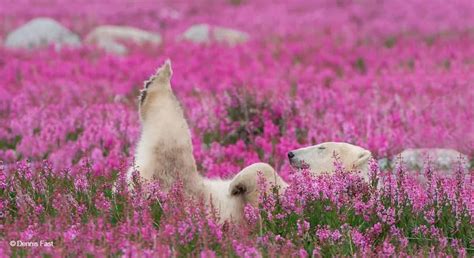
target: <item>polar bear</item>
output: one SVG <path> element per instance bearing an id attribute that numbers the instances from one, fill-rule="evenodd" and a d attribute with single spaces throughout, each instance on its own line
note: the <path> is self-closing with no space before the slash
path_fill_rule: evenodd
<path id="1" fill-rule="evenodd" d="M 324 173 L 333 173 L 335 169 L 334 164 L 334 153 L 338 156 L 345 170 L 348 171 L 354 170 L 361 171 L 362 178 L 367 182 L 369 182 L 368 167 L 368 162 L 372 156 L 371 152 L 361 147 L 347 143 L 341 142 L 325 142 L 316 145 L 302 148 L 288 152 L 288 157 L 291 165 L 295 168 L 302 168 L 306 167 L 313 175 L 320 175 Z"/>
<path id="2" fill-rule="evenodd" d="M 191 133 L 179 102 L 173 93 L 170 82 L 172 75 L 171 63 L 168 59 L 145 84 L 144 88 L 141 92 L 139 100 L 139 112 L 141 124 L 141 132 L 135 155 L 135 166 L 129 169 L 127 177 L 128 182 L 132 183 L 132 171 L 137 170 L 140 176 L 146 180 L 158 180 L 165 191 L 169 189 L 178 179 L 182 181 L 185 194 L 195 197 L 202 197 L 208 205 L 218 209 L 222 221 L 229 220 L 242 220 L 244 207 L 248 202 L 256 206 L 259 192 L 257 181 L 260 174 L 270 183 L 285 189 L 287 185 L 271 166 L 265 163 L 255 163 L 245 168 L 231 180 L 213 179 L 205 178 L 198 173 L 193 153 L 193 148 L 191 140 Z"/>

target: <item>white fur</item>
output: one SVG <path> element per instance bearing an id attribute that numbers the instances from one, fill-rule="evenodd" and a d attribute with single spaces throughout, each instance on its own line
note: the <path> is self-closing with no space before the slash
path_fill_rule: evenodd
<path id="1" fill-rule="evenodd" d="M 255 205 L 256 196 L 258 196 L 257 181 L 259 171 L 268 181 L 278 184 L 283 188 L 287 186 L 270 165 L 263 163 L 255 163 L 245 168 L 231 180 L 211 179 L 204 178 L 198 173 L 193 155 L 190 131 L 180 105 L 173 93 L 170 82 L 172 74 L 171 64 L 168 60 L 146 84 L 140 100 L 140 116 L 142 124 L 142 129 L 135 155 L 135 167 L 128 170 L 127 181 L 131 184 L 131 174 L 135 168 L 142 177 L 147 180 L 157 179 L 162 183 L 162 187 L 167 191 L 178 178 L 182 180 L 185 194 L 204 198 L 207 204 L 215 208 L 219 213 L 221 221 L 230 219 L 240 221 L 243 216 L 243 209 L 246 203 L 250 202 Z"/>
<path id="2" fill-rule="evenodd" d="M 294 154 L 294 158 L 290 158 L 290 162 L 293 167 L 300 168 L 304 167 L 304 165 L 315 175 L 320 175 L 326 173 L 330 174 L 334 173 L 335 168 L 334 165 L 334 153 L 339 157 L 344 168 L 349 171 L 352 170 L 356 170 L 361 172 L 361 176 L 368 182 L 369 179 L 368 174 L 368 162 L 371 157 L 370 151 L 358 146 L 342 142 L 325 142 L 319 144 L 291 151 Z"/>
<path id="3" fill-rule="evenodd" d="M 238 221 L 242 220 L 242 212 L 245 204 L 240 197 L 235 196 L 231 196 L 228 190 L 232 180 L 210 179 L 204 179 L 203 182 L 204 190 L 204 194 L 207 201 L 218 211 L 220 216 L 222 220 L 231 219 Z"/>

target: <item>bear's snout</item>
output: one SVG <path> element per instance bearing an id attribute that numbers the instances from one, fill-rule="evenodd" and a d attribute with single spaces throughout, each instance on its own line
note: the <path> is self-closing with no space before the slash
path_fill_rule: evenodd
<path id="1" fill-rule="evenodd" d="M 295 157 L 295 154 L 291 151 L 287 153 L 287 155 L 290 161 L 291 161 L 292 158 Z"/>
<path id="2" fill-rule="evenodd" d="M 300 168 L 301 164 L 301 160 L 297 157 L 297 153 L 293 152 L 295 151 L 291 151 L 287 153 L 287 155 L 290 165 L 295 168 Z"/>

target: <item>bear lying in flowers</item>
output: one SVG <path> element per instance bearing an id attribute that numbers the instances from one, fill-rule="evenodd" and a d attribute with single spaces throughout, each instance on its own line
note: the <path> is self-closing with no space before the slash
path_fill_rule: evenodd
<path id="1" fill-rule="evenodd" d="M 199 196 L 205 200 L 206 204 L 215 208 L 219 211 L 221 220 L 232 219 L 238 221 L 242 219 L 244 206 L 247 202 L 257 206 L 259 191 L 257 184 L 259 173 L 264 177 L 266 181 L 285 189 L 287 185 L 271 166 L 265 163 L 255 163 L 243 169 L 231 180 L 211 179 L 205 178 L 198 173 L 193 153 L 190 130 L 180 105 L 172 90 L 170 81 L 172 76 L 172 70 L 170 61 L 166 61 L 150 79 L 146 81 L 139 100 L 139 113 L 141 121 L 141 135 L 136 149 L 135 160 L 135 168 L 141 177 L 147 180 L 156 179 L 164 190 L 169 190 L 178 179 L 183 183 L 183 188 L 186 194 L 193 197 Z M 127 176 L 128 182 L 131 182 L 133 169 L 130 169 Z"/>
<path id="2" fill-rule="evenodd" d="M 141 177 L 147 180 L 157 179 L 163 189 L 168 190 L 177 180 L 181 180 L 186 194 L 194 197 L 198 196 L 203 198 L 209 206 L 215 207 L 219 211 L 221 220 L 233 219 L 237 221 L 242 219 L 244 206 L 248 203 L 254 206 L 258 205 L 259 188 L 257 182 L 260 175 L 268 182 L 284 190 L 288 185 L 275 171 L 268 163 L 255 163 L 243 169 L 232 180 L 211 179 L 205 178 L 198 173 L 193 153 L 190 130 L 179 102 L 173 92 L 170 81 L 172 76 L 171 62 L 167 61 L 158 70 L 156 74 L 146 81 L 139 100 L 139 111 L 142 129 L 135 156 L 135 168 Z M 346 169 L 354 168 L 363 171 L 362 175 L 368 182 L 367 171 L 367 163 L 371 156 L 370 152 L 360 147 L 345 143 L 329 142 L 296 150 L 288 153 L 292 166 L 302 169 L 306 163 L 314 176 L 320 175 L 323 171 L 331 173 L 333 169 L 334 153 L 340 157 L 343 165 Z M 127 178 L 131 182 L 133 169 L 130 169 Z"/>

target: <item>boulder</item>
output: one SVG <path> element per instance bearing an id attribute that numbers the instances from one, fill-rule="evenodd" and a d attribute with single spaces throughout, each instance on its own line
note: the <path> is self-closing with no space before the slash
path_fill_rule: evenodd
<path id="1" fill-rule="evenodd" d="M 148 44 L 153 45 L 157 45 L 161 44 L 162 40 L 161 36 L 158 34 L 136 28 L 127 26 L 104 25 L 97 27 L 88 34 L 85 39 L 85 43 L 90 44 L 94 44 L 103 49 L 107 52 L 122 55 L 128 52 L 127 46 L 123 43 L 130 43 L 140 45 L 144 45 Z"/>
<path id="2" fill-rule="evenodd" d="M 5 47 L 15 49 L 32 49 L 44 47 L 51 45 L 55 45 L 57 47 L 66 46 L 64 45 L 75 47 L 81 45 L 79 36 L 73 33 L 68 29 L 56 21 L 50 18 L 35 18 L 8 34 L 5 41 Z"/>
<path id="3" fill-rule="evenodd" d="M 223 43 L 231 45 L 236 45 L 248 41 L 249 37 L 247 33 L 237 30 L 229 28 L 217 26 L 212 26 L 208 24 L 197 24 L 190 27 L 182 34 L 181 39 L 182 39 L 196 43 L 207 43 L 214 42 Z"/>
<path id="4" fill-rule="evenodd" d="M 432 148 L 422 148 L 418 149 L 407 149 L 392 158 L 392 168 L 397 164 L 399 158 L 401 158 L 404 166 L 407 170 L 424 170 L 425 168 L 428 157 L 429 157 L 431 161 L 431 165 L 434 170 L 443 172 L 447 175 L 452 175 L 457 168 L 459 159 L 463 160 L 462 161 L 462 167 L 466 173 L 469 171 L 469 160 L 468 156 L 457 151 L 452 149 Z"/>
<path id="5" fill-rule="evenodd" d="M 390 162 L 388 158 L 382 158 L 377 160 L 378 165 L 381 170 L 386 170 L 390 168 Z"/>

